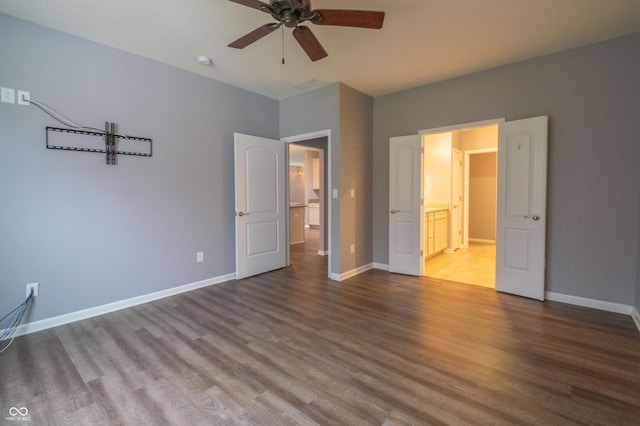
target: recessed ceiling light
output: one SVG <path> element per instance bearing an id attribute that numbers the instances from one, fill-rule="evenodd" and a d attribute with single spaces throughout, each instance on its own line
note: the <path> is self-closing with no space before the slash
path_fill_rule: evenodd
<path id="1" fill-rule="evenodd" d="M 197 57 L 197 61 L 202 65 L 207 66 L 212 65 L 212 61 L 211 58 L 202 55 Z"/>

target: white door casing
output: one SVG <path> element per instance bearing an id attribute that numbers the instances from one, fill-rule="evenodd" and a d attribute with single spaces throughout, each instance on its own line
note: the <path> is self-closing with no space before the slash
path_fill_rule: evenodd
<path id="1" fill-rule="evenodd" d="M 448 252 L 452 252 L 461 247 L 462 241 L 462 186 L 463 180 L 462 151 L 453 148 L 452 153 L 452 179 L 451 202 L 450 234 L 449 241 Z"/>
<path id="2" fill-rule="evenodd" d="M 287 266 L 287 259 L 286 183 L 285 178 L 286 165 L 285 145 L 282 141 L 268 139 L 236 133 L 234 134 L 235 168 L 236 279 L 239 279 Z"/>
<path id="3" fill-rule="evenodd" d="M 545 276 L 546 202 L 548 116 L 531 118 L 499 124 L 498 153 L 498 184 L 496 262 L 496 287 L 498 291 L 510 293 L 544 301 Z"/>
<path id="4" fill-rule="evenodd" d="M 419 276 L 423 274 L 424 260 L 422 245 L 423 238 L 422 213 L 422 168 L 423 162 L 421 137 L 417 135 L 390 138 L 389 201 L 389 271 L 393 272 Z"/>

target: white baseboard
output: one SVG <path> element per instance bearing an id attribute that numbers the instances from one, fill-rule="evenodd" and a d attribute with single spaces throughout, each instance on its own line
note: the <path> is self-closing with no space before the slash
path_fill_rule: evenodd
<path id="1" fill-rule="evenodd" d="M 632 313 L 632 306 L 597 300 L 551 292 L 545 292 L 545 296 L 546 300 L 555 301 L 579 306 L 592 308 L 610 312 L 631 315 Z"/>
<path id="2" fill-rule="evenodd" d="M 74 312 L 54 317 L 23 324 L 17 328 L 15 336 L 23 335 L 78 321 L 112 312 L 168 297 L 201 288 L 236 279 L 236 272 L 229 274 L 184 285 L 119 301 Z"/>
<path id="3" fill-rule="evenodd" d="M 336 281 L 342 281 L 365 272 L 374 268 L 373 263 L 368 264 L 343 273 L 339 274 L 330 274 L 329 278 Z"/>
<path id="4" fill-rule="evenodd" d="M 640 331 L 640 314 L 637 309 L 636 307 L 632 307 L 632 311 L 631 315 L 633 320 L 634 320 L 635 324 L 639 331 Z"/>
<path id="5" fill-rule="evenodd" d="M 468 241 L 470 242 L 488 244 L 496 244 L 496 240 L 487 239 L 483 239 L 469 238 Z"/>
<path id="6" fill-rule="evenodd" d="M 387 271 L 389 271 L 389 265 L 387 264 L 383 264 L 374 262 L 373 264 L 373 268 L 376 269 Z"/>

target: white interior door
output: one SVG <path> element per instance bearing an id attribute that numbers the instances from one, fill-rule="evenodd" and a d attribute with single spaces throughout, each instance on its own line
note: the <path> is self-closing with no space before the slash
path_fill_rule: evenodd
<path id="1" fill-rule="evenodd" d="M 424 261 L 422 248 L 423 234 L 421 217 L 422 211 L 421 205 L 422 193 L 422 154 L 421 139 L 419 135 L 396 137 L 390 138 L 390 163 L 389 178 L 390 182 L 389 217 L 389 270 L 393 272 L 421 276 L 423 271 Z"/>
<path id="2" fill-rule="evenodd" d="M 461 247 L 462 231 L 462 191 L 463 173 L 462 152 L 457 149 L 452 149 L 452 180 L 451 203 L 450 235 L 448 247 L 450 251 L 454 251 Z"/>
<path id="3" fill-rule="evenodd" d="M 498 153 L 498 193 L 497 216 L 496 267 L 496 289 L 500 291 L 537 299 L 544 300 L 545 273 L 546 200 L 547 154 L 547 138 L 548 116 L 531 118 L 499 124 Z"/>
<path id="4" fill-rule="evenodd" d="M 284 142 L 236 133 L 234 136 L 235 156 L 236 264 L 236 277 L 239 279 L 287 266 L 286 193 L 285 173 L 287 169 Z"/>

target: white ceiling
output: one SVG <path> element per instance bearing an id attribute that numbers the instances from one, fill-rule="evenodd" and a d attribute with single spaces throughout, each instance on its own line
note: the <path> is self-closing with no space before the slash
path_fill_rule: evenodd
<path id="1" fill-rule="evenodd" d="M 309 25 L 330 56 L 313 64 L 286 28 L 284 45 L 286 64 L 282 65 L 282 36 L 278 30 L 243 50 L 227 48 L 227 44 L 271 20 L 270 16 L 257 10 L 224 0 L 0 0 L 0 12 L 181 68 L 258 93 L 281 99 L 324 84 L 339 81 L 374 97 L 526 59 L 556 52 L 640 31 L 640 0 L 311 0 L 314 8 L 336 8 L 386 11 L 384 27 L 380 30 Z M 205 67 L 195 62 L 198 54 L 212 57 L 213 66 Z M 310 82 L 310 87 L 300 89 L 293 86 Z"/>

